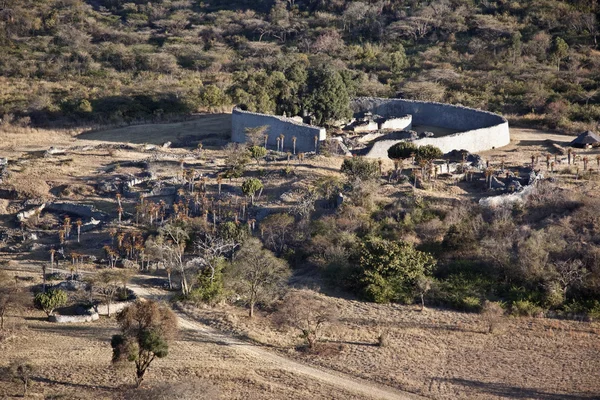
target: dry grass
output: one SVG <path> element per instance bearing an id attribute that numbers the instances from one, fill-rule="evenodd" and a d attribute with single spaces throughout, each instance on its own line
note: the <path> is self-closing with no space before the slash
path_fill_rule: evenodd
<path id="1" fill-rule="evenodd" d="M 29 361 L 35 368 L 28 398 L 90 399 L 122 399 L 159 398 L 167 390 L 181 394 L 177 398 L 196 399 L 200 396 L 185 397 L 191 388 L 203 387 L 205 392 L 212 395 L 205 399 L 281 399 L 285 398 L 304 399 L 359 399 L 352 394 L 279 369 L 277 365 L 270 364 L 239 351 L 235 347 L 211 341 L 196 332 L 183 329 L 172 344 L 167 358 L 155 360 L 148 372 L 141 393 L 133 389 L 134 371 L 132 367 L 116 367 L 111 364 L 110 338 L 118 331 L 116 321 L 107 317 L 90 324 L 54 324 L 45 321 L 45 315 L 41 311 L 29 310 L 23 315 L 11 315 L 7 324 L 9 329 L 0 336 L 0 373 L 14 360 L 24 359 Z M 4 374 L 0 374 L 0 399 L 19 398 L 23 385 L 12 381 Z M 34 278 L 34 283 L 39 283 L 39 274 L 21 271 L 10 273 Z M 13 267 L 20 267 L 13 262 Z"/>
<path id="2" fill-rule="evenodd" d="M 507 318 L 502 327 L 492 334 L 488 334 L 488 324 L 480 315 L 429 309 L 422 313 L 417 306 L 381 305 L 326 297 L 315 293 L 341 312 L 340 322 L 328 329 L 325 341 L 339 346 L 341 351 L 326 355 L 297 354 L 293 349 L 298 342 L 297 333 L 277 331 L 267 314 L 260 315 L 253 321 L 245 316 L 246 311 L 229 306 L 222 306 L 217 309 L 188 309 L 188 313 L 219 328 L 245 336 L 257 342 L 274 347 L 287 354 L 312 363 L 436 399 L 482 399 L 511 398 L 519 394 L 524 398 L 561 399 L 571 395 L 580 396 L 575 398 L 594 398 L 600 394 L 600 382 L 597 378 L 600 361 L 597 356 L 600 351 L 600 328 L 599 324 L 552 320 Z M 382 330 L 387 332 L 387 346 L 379 347 L 378 342 Z"/>

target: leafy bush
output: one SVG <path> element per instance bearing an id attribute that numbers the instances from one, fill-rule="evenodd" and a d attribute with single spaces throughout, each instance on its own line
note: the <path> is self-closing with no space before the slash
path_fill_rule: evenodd
<path id="1" fill-rule="evenodd" d="M 419 163 L 419 162 L 423 161 L 428 162 L 437 159 L 442 158 L 443 152 L 438 148 L 432 145 L 427 145 L 418 147 L 415 153 L 415 162 Z"/>
<path id="2" fill-rule="evenodd" d="M 189 300 L 196 303 L 202 303 L 215 304 L 222 300 L 225 296 L 223 272 L 222 271 L 224 266 L 220 265 L 215 269 L 214 277 L 211 281 L 211 271 L 207 268 L 203 270 L 198 274 L 196 287 L 191 291 L 187 298 Z"/>
<path id="3" fill-rule="evenodd" d="M 481 301 L 479 298 L 471 296 L 467 296 L 461 299 L 461 309 L 465 311 L 473 312 L 477 312 L 481 311 L 482 308 Z"/>
<path id="4" fill-rule="evenodd" d="M 35 305 L 39 308 L 43 310 L 48 316 L 51 316 L 56 308 L 60 307 L 66 304 L 68 299 L 67 294 L 65 291 L 57 289 L 52 289 L 45 292 L 41 292 L 36 294 L 34 298 Z"/>
<path id="5" fill-rule="evenodd" d="M 381 238 L 372 237 L 366 239 L 361 245 L 359 260 L 360 265 L 363 270 L 362 282 L 364 286 L 364 292 L 367 298 L 378 303 L 384 303 L 392 301 L 409 302 L 414 299 L 414 288 L 417 278 L 430 274 L 437 261 L 431 255 L 417 250 L 411 245 L 406 243 L 389 241 Z"/>
<path id="6" fill-rule="evenodd" d="M 379 164 L 375 161 L 371 161 L 363 157 L 352 157 L 344 160 L 341 168 L 341 172 L 345 174 L 350 180 L 357 179 L 363 180 L 365 181 L 378 179 L 380 175 Z"/>
<path id="7" fill-rule="evenodd" d="M 539 306 L 527 300 L 521 300 L 511 303 L 511 315 L 518 316 L 534 317 L 538 317 L 543 315 L 543 309 Z"/>
<path id="8" fill-rule="evenodd" d="M 412 142 L 401 142 L 391 146 L 388 150 L 388 157 L 392 159 L 406 159 L 411 157 L 417 153 L 417 146 Z"/>

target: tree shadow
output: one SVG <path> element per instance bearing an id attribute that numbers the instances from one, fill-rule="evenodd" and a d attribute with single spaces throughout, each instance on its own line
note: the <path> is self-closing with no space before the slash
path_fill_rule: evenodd
<path id="1" fill-rule="evenodd" d="M 465 386 L 479 392 L 501 397 L 516 399 L 558 400 L 590 400 L 599 398 L 600 393 L 579 393 L 575 394 L 555 393 L 544 391 L 538 389 L 513 386 L 502 383 L 486 382 L 471 380 L 456 378 L 444 378 L 436 377 L 434 380 L 444 381 L 456 385 Z"/>
<path id="2" fill-rule="evenodd" d="M 111 391 L 117 389 L 116 387 L 97 385 L 83 384 L 70 382 L 62 381 L 41 377 L 32 377 L 31 380 L 36 382 L 48 384 L 59 385 L 66 386 L 74 388 L 95 389 L 99 389 Z"/>
<path id="3" fill-rule="evenodd" d="M 102 327 L 97 326 L 93 321 L 85 325 L 75 324 L 63 324 L 51 323 L 40 326 L 30 326 L 29 329 L 43 333 L 51 333 L 67 337 L 74 337 L 91 338 L 101 340 L 104 338 L 111 338 L 114 333 L 115 335 L 118 331 L 116 327 L 112 328 Z"/>
<path id="4" fill-rule="evenodd" d="M 343 344 L 361 346 L 376 347 L 380 346 L 376 343 L 372 342 L 348 341 L 340 340 L 326 339 L 321 339 L 321 342 L 327 343 L 338 344 Z"/>

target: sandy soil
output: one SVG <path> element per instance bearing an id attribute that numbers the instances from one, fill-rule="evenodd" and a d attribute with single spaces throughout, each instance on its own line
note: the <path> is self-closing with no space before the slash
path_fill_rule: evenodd
<path id="1" fill-rule="evenodd" d="M 505 318 L 497 332 L 487 335 L 487 326 L 479 315 L 427 308 L 424 313 L 416 306 L 382 305 L 315 295 L 321 297 L 340 312 L 339 322 L 328 329 L 325 340 L 341 349 L 338 353 L 328 356 L 316 356 L 290 351 L 299 341 L 293 332 L 284 335 L 272 325 L 268 313 L 249 321 L 244 310 L 235 307 L 188 309 L 189 314 L 218 328 L 246 336 L 260 343 L 273 346 L 301 360 L 434 399 L 502 399 L 507 398 L 556 400 L 561 399 L 594 399 L 600 397 L 600 383 L 598 372 L 600 368 L 600 324 L 527 318 Z M 389 345 L 382 348 L 377 345 L 378 335 L 384 331 L 388 331 Z"/>
<path id="2" fill-rule="evenodd" d="M 231 129 L 231 114 L 213 114 L 200 116 L 189 121 L 169 124 L 155 124 L 139 125 L 107 130 L 102 130 L 83 133 L 77 137 L 81 140 L 90 140 L 110 142 L 162 144 L 168 141 L 177 142 L 186 137 L 200 137 L 205 139 L 230 135 Z"/>

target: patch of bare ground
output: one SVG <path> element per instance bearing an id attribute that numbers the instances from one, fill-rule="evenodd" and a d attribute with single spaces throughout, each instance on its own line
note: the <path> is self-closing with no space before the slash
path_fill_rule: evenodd
<path id="1" fill-rule="evenodd" d="M 269 314 L 263 313 L 253 320 L 247 318 L 246 311 L 232 306 L 220 306 L 216 308 L 186 308 L 188 314 L 217 328 L 237 334 L 309 363 L 329 368 L 427 397 L 439 399 L 490 399 L 511 398 L 534 399 L 590 399 L 600 397 L 600 383 L 597 372 L 600 367 L 600 324 L 543 319 L 506 318 L 498 332 L 487 335 L 487 327 L 479 315 L 427 308 L 423 313 L 417 306 L 381 305 L 328 297 L 314 293 L 340 312 L 340 321 L 326 331 L 324 340 L 328 346 L 334 345 L 337 350 L 323 355 L 297 352 L 293 349 L 299 343 L 296 331 L 283 332 L 273 325 Z M 378 347 L 378 336 L 387 330 L 389 344 L 385 347 Z"/>
<path id="2" fill-rule="evenodd" d="M 116 321 L 104 318 L 91 324 L 79 324 L 59 325 L 44 321 L 43 314 L 30 311 L 26 316 L 26 327 L 15 332 L 9 340 L 5 340 L 1 346 L 3 356 L 0 360 L 0 368 L 4 368 L 14 359 L 27 359 L 35 367 L 29 394 L 31 398 L 98 399 L 130 399 L 139 398 L 136 391 L 132 389 L 134 371 L 128 368 L 124 369 L 113 367 L 111 361 L 110 337 L 117 332 Z M 184 328 L 176 341 L 172 343 L 168 358 L 155 360 L 149 371 L 144 385 L 149 393 L 157 386 L 176 388 L 191 382 L 204 382 L 216 396 L 210 399 L 279 399 L 286 398 L 309 399 L 358 399 L 362 397 L 308 378 L 279 369 L 277 365 L 264 363 L 253 357 L 236 351 L 235 347 L 211 341 Z M 22 385 L 5 378 L 0 381 L 0 398 L 17 398 L 21 396 Z"/>
<path id="3" fill-rule="evenodd" d="M 210 114 L 197 117 L 188 121 L 165 124 L 156 124 L 134 125 L 120 128 L 105 130 L 96 130 L 83 133 L 77 139 L 111 142 L 136 143 L 137 144 L 145 143 L 161 145 L 168 141 L 175 143 L 188 140 L 209 139 L 225 139 L 229 137 L 231 132 L 231 114 Z"/>

